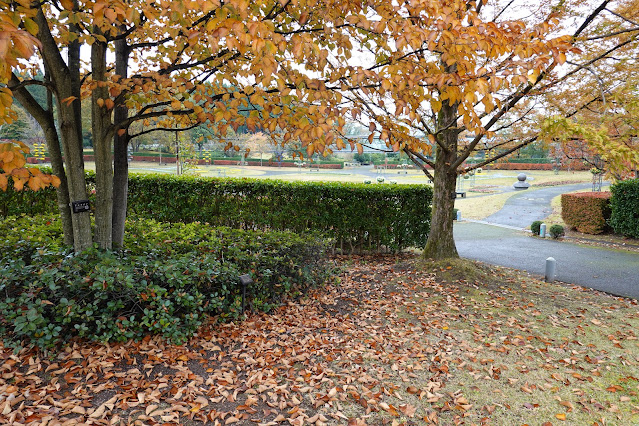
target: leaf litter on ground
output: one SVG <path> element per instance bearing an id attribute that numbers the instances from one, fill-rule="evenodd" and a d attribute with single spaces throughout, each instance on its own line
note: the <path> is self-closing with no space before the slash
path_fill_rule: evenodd
<path id="1" fill-rule="evenodd" d="M 466 261 L 432 263 L 403 255 L 338 258 L 343 270 L 335 283 L 289 302 L 268 314 L 252 314 L 243 322 L 219 324 L 212 321 L 184 346 L 171 345 L 155 337 L 143 341 L 104 345 L 76 341 L 58 354 L 48 355 L 26 350 L 16 354 L 7 348 L 0 352 L 0 424 L 147 424 L 276 425 L 280 424 L 411 425 L 423 424 L 506 425 L 542 424 L 607 425 L 639 424 L 639 341 L 639 308 L 636 301 L 618 298 L 574 286 L 544 283 L 525 274 Z"/>

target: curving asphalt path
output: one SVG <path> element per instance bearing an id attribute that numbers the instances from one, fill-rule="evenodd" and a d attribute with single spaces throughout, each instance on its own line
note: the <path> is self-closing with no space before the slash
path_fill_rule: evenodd
<path id="1" fill-rule="evenodd" d="M 536 275 L 544 276 L 546 259 L 552 256 L 556 261 L 556 280 L 579 285 L 621 296 L 639 299 L 639 253 L 615 249 L 588 246 L 562 241 L 534 238 L 525 229 L 535 220 L 542 220 L 551 213 L 550 200 L 560 194 L 580 189 L 588 188 L 590 184 L 577 184 L 525 191 L 512 197 L 499 212 L 490 216 L 483 221 L 467 221 L 457 222 L 454 227 L 455 240 L 460 256 L 492 264 L 523 270 Z"/>
<path id="2" fill-rule="evenodd" d="M 587 183 L 557 186 L 538 189 L 534 189 L 524 190 L 509 198 L 502 209 L 496 213 L 484 219 L 485 222 L 522 228 L 528 228 L 533 221 L 538 220 L 542 220 L 552 213 L 551 203 L 552 199 L 564 193 L 572 192 L 578 190 L 591 188 L 593 184 Z"/>

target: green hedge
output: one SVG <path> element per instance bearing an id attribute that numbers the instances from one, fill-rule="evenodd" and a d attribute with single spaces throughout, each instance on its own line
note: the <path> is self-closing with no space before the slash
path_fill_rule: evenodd
<path id="1" fill-rule="evenodd" d="M 377 249 L 396 251 L 408 247 L 424 245 L 429 231 L 431 213 L 432 189 L 427 185 L 370 185 L 347 183 L 288 182 L 270 180 L 248 179 L 217 179 L 193 177 L 139 174 L 131 176 L 129 182 L 129 212 L 132 216 L 153 218 L 165 222 L 207 222 L 217 226 L 226 226 L 243 229 L 264 229 L 287 230 L 302 233 L 312 230 L 321 232 L 335 240 L 336 247 L 346 251 Z"/>
<path id="2" fill-rule="evenodd" d="M 34 215 L 55 212 L 57 211 L 57 200 L 55 192 L 55 188 L 51 187 L 35 192 L 25 185 L 24 189 L 20 191 L 13 190 L 13 183 L 11 177 L 9 177 L 8 189 L 5 191 L 0 190 L 0 218 L 23 214 Z M 48 167 L 39 167 L 44 173 L 51 174 L 52 170 Z"/>
<path id="3" fill-rule="evenodd" d="M 639 238 L 639 179 L 633 179 L 631 180 L 621 181 L 611 186 L 612 197 L 611 203 L 612 215 L 611 213 L 610 223 L 615 233 L 634 238 Z"/>
<path id="4" fill-rule="evenodd" d="M 373 250 L 397 251 L 409 247 L 420 247 L 425 245 L 430 226 L 432 195 L 432 187 L 424 185 L 372 185 L 345 183 L 289 182 L 253 179 L 224 179 L 144 174 L 131 174 L 129 181 L 128 214 L 133 217 L 155 219 L 162 222 L 201 222 L 241 229 L 286 230 L 302 233 L 312 230 L 333 238 L 336 248 L 346 252 Z M 33 192 L 28 190 L 17 193 L 10 190 L 0 194 L 0 203 L 4 215 L 55 213 L 57 208 L 54 190 Z M 89 183 L 94 179 L 94 173 L 88 173 Z"/>
<path id="5" fill-rule="evenodd" d="M 588 234 L 599 234 L 605 231 L 607 227 L 607 222 L 611 215 L 610 204 L 610 198 L 611 194 L 608 192 L 583 192 L 585 193 L 561 194 L 562 218 L 565 223 L 580 232 Z"/>
<path id="6" fill-rule="evenodd" d="M 151 334 L 160 334 L 175 342 L 184 342 L 211 314 L 222 318 L 236 318 L 241 312 L 241 288 L 238 283 L 239 274 L 249 273 L 254 280 L 247 292 L 249 309 L 266 311 L 280 303 L 283 298 L 298 295 L 309 286 L 326 282 L 331 271 L 326 264 L 326 241 L 313 235 L 301 236 L 287 232 L 242 231 L 225 228 L 214 228 L 201 224 L 166 224 L 150 220 L 128 221 L 127 226 L 127 250 L 120 252 L 101 251 L 93 249 L 77 254 L 61 249 L 61 232 L 59 218 L 23 216 L 0 222 L 0 239 L 3 249 L 0 259 L 0 333 L 7 344 L 17 346 L 34 345 L 40 348 L 48 348 L 76 336 L 99 341 L 122 341 Z"/>

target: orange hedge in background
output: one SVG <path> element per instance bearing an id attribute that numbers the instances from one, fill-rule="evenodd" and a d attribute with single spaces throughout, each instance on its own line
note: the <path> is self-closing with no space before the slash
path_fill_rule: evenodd
<path id="1" fill-rule="evenodd" d="M 599 234 L 605 231 L 608 226 L 607 222 L 611 215 L 610 198 L 612 193 L 608 192 L 584 192 L 586 193 L 564 194 L 561 197 L 562 217 L 565 223 L 572 228 L 580 232 L 588 234 Z"/>

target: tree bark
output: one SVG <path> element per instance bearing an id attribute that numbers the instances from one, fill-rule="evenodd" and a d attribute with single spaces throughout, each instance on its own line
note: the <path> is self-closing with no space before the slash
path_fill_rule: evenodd
<path id="1" fill-rule="evenodd" d="M 437 259 L 454 258 L 459 257 L 454 240 L 453 229 L 455 189 L 457 174 L 457 170 L 453 165 L 457 158 L 458 133 L 456 123 L 457 103 L 450 105 L 445 99 L 437 118 L 438 140 L 435 163 L 433 205 L 430 231 L 423 254 L 425 258 Z"/>
<path id="2" fill-rule="evenodd" d="M 80 27 L 76 24 L 69 24 L 69 31 L 76 34 L 76 38 L 74 40 L 70 41 L 67 49 L 68 55 L 68 68 L 72 86 L 72 94 L 75 98 L 71 104 L 74 109 L 75 119 L 76 131 L 80 136 L 79 142 L 80 144 L 79 148 L 82 153 L 83 151 L 82 123 L 81 100 L 81 62 L 80 53 L 81 45 L 79 39 L 81 32 Z M 77 13 L 80 9 L 78 0 L 73 0 L 73 11 Z"/>
<path id="3" fill-rule="evenodd" d="M 64 243 L 69 246 L 73 245 L 73 230 L 68 189 L 68 183 L 65 172 L 58 133 L 56 129 L 53 115 L 52 100 L 49 91 L 47 96 L 48 110 L 44 109 L 25 87 L 17 89 L 12 89 L 13 94 L 30 115 L 36 120 L 43 130 L 51 162 L 53 172 L 60 180 L 60 184 L 56 190 L 56 194 L 58 207 L 62 222 Z M 16 76 L 12 74 L 11 85 L 15 86 L 20 83 Z"/>
<path id="4" fill-rule="evenodd" d="M 51 76 L 51 83 L 55 92 L 59 116 L 60 138 L 63 145 L 66 167 L 67 184 L 70 202 L 88 199 L 86 186 L 82 147 L 82 134 L 78 133 L 77 116 L 77 109 L 72 105 L 74 94 L 73 84 L 68 67 L 61 55 L 58 46 L 49 29 L 48 23 L 40 7 L 34 20 L 38 25 L 38 32 L 37 37 L 41 44 L 40 48 L 42 59 Z M 78 252 L 90 247 L 92 243 L 91 221 L 89 212 L 71 214 L 73 228 L 74 250 Z"/>
<path id="5" fill-rule="evenodd" d="M 456 247 L 453 235 L 454 203 L 456 176 L 455 170 L 451 172 L 443 163 L 443 160 L 436 160 L 433 200 L 432 215 L 430 230 L 429 234 L 423 254 L 424 257 L 434 259 L 455 258 L 459 257 Z"/>
<path id="6" fill-rule="evenodd" d="M 111 142 L 113 136 L 111 132 L 111 112 L 107 105 L 100 106 L 98 100 L 104 101 L 110 99 L 107 85 L 101 83 L 106 82 L 106 60 L 107 44 L 96 40 L 91 47 L 92 78 L 98 84 L 92 93 L 92 126 L 94 141 L 94 149 L 96 172 L 95 236 L 98 246 L 103 249 L 112 249 L 112 227 L 113 173 L 111 151 Z"/>
<path id="7" fill-rule="evenodd" d="M 113 164 L 114 168 L 113 179 L 113 205 L 112 228 L 112 239 L 114 247 L 122 247 L 124 242 L 125 225 L 127 208 L 128 188 L 128 161 L 127 150 L 130 139 L 127 127 L 124 134 L 119 134 L 117 131 L 114 137 L 114 159 Z M 115 73 L 123 79 L 128 77 L 128 73 L 129 47 L 125 38 L 115 41 L 115 56 L 116 60 Z M 117 124 L 122 122 L 128 118 L 128 108 L 122 103 L 115 106 L 114 115 L 114 123 Z"/>

